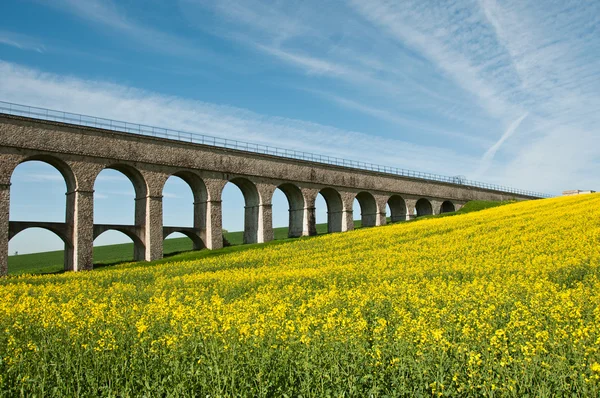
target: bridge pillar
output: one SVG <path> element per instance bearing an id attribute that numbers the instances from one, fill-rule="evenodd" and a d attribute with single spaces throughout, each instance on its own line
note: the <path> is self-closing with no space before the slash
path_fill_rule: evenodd
<path id="1" fill-rule="evenodd" d="M 257 237 L 256 243 L 265 243 L 273 240 L 274 238 L 272 215 L 272 199 L 274 191 L 278 188 L 275 184 L 262 183 L 258 183 L 255 185 L 259 195 L 258 218 L 253 218 L 258 220 Z"/>
<path id="2" fill-rule="evenodd" d="M 316 221 L 316 211 L 315 202 L 319 191 L 317 189 L 305 188 L 300 188 L 302 194 L 304 198 L 305 205 L 303 209 L 303 216 L 301 236 L 317 236 Z"/>
<path id="3" fill-rule="evenodd" d="M 341 214 L 341 232 L 345 232 L 349 231 L 354 230 L 353 209 L 354 200 L 356 195 L 350 192 L 340 192 L 341 197 L 343 206 Z"/>
<path id="4" fill-rule="evenodd" d="M 65 244 L 65 270 L 74 271 L 89 270 L 93 269 L 93 253 L 94 231 L 93 209 L 94 211 L 93 191 L 86 191 L 78 189 L 67 193 L 67 207 L 66 222 L 70 230 L 71 242 Z"/>
<path id="5" fill-rule="evenodd" d="M 150 195 L 144 198 L 140 198 L 140 202 L 143 203 L 140 207 L 145 207 L 145 216 L 141 223 L 142 227 L 144 243 L 144 251 L 142 260 L 149 261 L 157 260 L 163 258 L 163 214 L 162 210 L 163 206 L 162 201 L 162 196 L 150 196 Z M 142 253 L 138 252 L 137 255 L 141 257 Z M 142 248 L 139 248 L 141 252 Z"/>
<path id="6" fill-rule="evenodd" d="M 353 210 L 343 210 L 341 214 L 342 220 L 342 227 L 341 232 L 345 232 L 354 230 Z"/>
<path id="7" fill-rule="evenodd" d="M 223 248 L 222 216 L 222 204 L 221 200 L 210 200 L 206 202 L 206 210 L 205 239 L 205 244 L 208 249 L 213 250 Z"/>
<path id="8" fill-rule="evenodd" d="M 244 207 L 244 222 L 243 243 L 248 244 L 257 243 L 258 239 L 260 216 L 260 205 L 252 205 Z"/>
<path id="9" fill-rule="evenodd" d="M 0 276 L 5 276 L 8 272 L 8 254 L 9 232 L 9 218 L 10 196 L 10 183 L 6 183 L 4 184 L 0 183 Z"/>
<path id="10" fill-rule="evenodd" d="M 432 199 L 430 202 L 432 207 L 432 214 L 435 215 L 439 215 L 441 212 L 441 208 L 443 201 L 437 200 Z"/>
<path id="11" fill-rule="evenodd" d="M 224 187 L 228 181 L 223 179 L 211 178 L 204 178 L 204 182 L 206 187 L 207 196 L 206 207 L 206 218 L 204 227 L 205 243 L 207 249 L 213 250 L 223 248 L 222 211 L 222 206 L 221 195 Z"/>
<path id="12" fill-rule="evenodd" d="M 274 240 L 274 235 L 272 223 L 272 203 L 264 203 L 259 206 L 258 224 L 258 230 L 257 243 L 265 243 Z"/>
<path id="13" fill-rule="evenodd" d="M 405 199 L 406 206 L 407 210 L 406 219 L 408 221 L 416 218 L 416 207 L 417 199 Z"/>
<path id="14" fill-rule="evenodd" d="M 306 206 L 298 209 L 289 209 L 289 219 L 288 226 L 289 224 L 288 237 L 290 238 L 294 238 L 298 237 L 303 236 L 304 224 L 304 219 L 306 210 Z"/>
<path id="15" fill-rule="evenodd" d="M 203 245 L 199 246 L 194 240 L 193 246 L 193 250 L 199 250 L 204 248 L 208 246 L 207 241 L 206 227 L 207 223 L 207 203 L 206 199 L 201 201 L 195 201 L 193 205 L 193 215 L 194 219 L 193 223 L 193 227 L 199 235 Z"/>
<path id="16" fill-rule="evenodd" d="M 370 214 L 361 212 L 361 225 L 364 227 L 369 227 L 376 226 L 378 221 L 378 213 L 372 213 Z"/>
<path id="17" fill-rule="evenodd" d="M 376 202 L 377 208 L 376 221 L 375 225 L 378 226 L 387 225 L 386 211 L 388 196 L 378 195 L 374 195 Z"/>
<path id="18" fill-rule="evenodd" d="M 311 207 L 305 207 L 303 215 L 303 223 L 302 236 L 316 236 L 318 232 L 316 228 L 316 209 L 314 205 Z"/>

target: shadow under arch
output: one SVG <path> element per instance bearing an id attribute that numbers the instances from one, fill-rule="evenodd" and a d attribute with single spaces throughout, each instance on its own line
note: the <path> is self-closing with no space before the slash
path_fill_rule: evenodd
<path id="1" fill-rule="evenodd" d="M 244 198 L 245 205 L 244 218 L 244 225 L 243 244 L 258 243 L 259 218 L 259 211 L 260 199 L 258 191 L 255 184 L 248 179 L 241 177 L 237 177 L 230 180 L 229 181 L 240 189 Z"/>
<path id="2" fill-rule="evenodd" d="M 455 210 L 455 205 L 450 201 L 448 200 L 443 202 L 440 208 L 440 214 L 445 213 L 454 212 Z"/>
<path id="3" fill-rule="evenodd" d="M 320 190 L 319 192 L 325 200 L 327 207 L 327 221 L 328 233 L 342 232 L 343 203 L 341 196 L 338 191 L 329 187 L 327 187 Z"/>
<path id="4" fill-rule="evenodd" d="M 387 203 L 390 209 L 390 213 L 391 222 L 405 221 L 407 213 L 407 206 L 405 200 L 401 196 L 397 195 L 393 195 L 389 198 Z"/>
<path id="5" fill-rule="evenodd" d="M 283 192 L 287 199 L 288 203 L 289 218 L 288 225 L 288 237 L 291 238 L 299 237 L 303 235 L 303 227 L 304 217 L 305 199 L 299 187 L 291 183 L 282 183 L 277 188 Z"/>
<path id="6" fill-rule="evenodd" d="M 369 227 L 376 226 L 377 222 L 377 204 L 375 199 L 373 195 L 366 191 L 362 191 L 356 195 L 356 199 L 359 204 L 361 212 L 361 227 Z"/>
<path id="7" fill-rule="evenodd" d="M 433 209 L 430 201 L 424 198 L 420 198 L 416 203 L 415 208 L 417 214 L 415 215 L 418 217 L 428 215 L 432 215 L 433 213 Z"/>

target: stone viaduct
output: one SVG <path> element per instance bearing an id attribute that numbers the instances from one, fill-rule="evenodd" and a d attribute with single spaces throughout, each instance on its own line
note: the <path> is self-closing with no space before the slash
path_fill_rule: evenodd
<path id="1" fill-rule="evenodd" d="M 378 226 L 386 224 L 386 204 L 391 209 L 391 221 L 406 220 L 416 215 L 435 214 L 456 210 L 469 200 L 488 200 L 531 199 L 535 197 L 463 185 L 440 182 L 255 153 L 197 144 L 18 116 L 0 114 L 0 274 L 7 274 L 8 241 L 25 228 L 40 227 L 54 232 L 65 242 L 65 269 L 75 271 L 92 269 L 93 242 L 96 237 L 108 230 L 118 230 L 129 236 L 134 242 L 134 259 L 150 261 L 163 258 L 163 238 L 174 232 L 180 232 L 192 239 L 195 248 L 217 249 L 222 247 L 221 193 L 227 181 L 237 185 L 243 193 L 245 201 L 244 243 L 267 242 L 273 239 L 271 199 L 276 188 L 285 192 L 289 205 L 289 237 L 316 235 L 315 216 L 315 200 L 320 193 L 327 204 L 329 232 L 341 232 L 353 229 L 353 205 L 355 197 L 360 203 L 362 226 Z M 55 167 L 63 176 L 67 185 L 66 216 L 64 223 L 9 221 L 11 175 L 18 164 L 32 160 L 43 161 Z M 131 180 L 135 189 L 135 223 L 131 225 L 98 225 L 93 222 L 94 183 L 98 174 L 106 168 L 118 170 Z M 163 186 L 170 176 L 180 176 L 192 189 L 195 201 L 193 227 L 163 226 L 162 206 Z"/>

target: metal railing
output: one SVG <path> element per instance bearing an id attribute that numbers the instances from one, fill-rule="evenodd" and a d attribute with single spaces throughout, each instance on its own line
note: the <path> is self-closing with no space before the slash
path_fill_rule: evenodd
<path id="1" fill-rule="evenodd" d="M 150 126 L 67 112 L 0 101 L 0 114 L 23 116 L 50 121 L 55 121 L 97 128 L 146 136 L 156 137 L 217 147 L 270 155 L 356 169 L 365 170 L 413 178 L 456 184 L 514 194 L 525 196 L 541 198 L 551 197 L 551 195 L 465 179 L 461 177 L 453 177 L 398 168 L 328 156 L 293 150 L 213 136 Z"/>

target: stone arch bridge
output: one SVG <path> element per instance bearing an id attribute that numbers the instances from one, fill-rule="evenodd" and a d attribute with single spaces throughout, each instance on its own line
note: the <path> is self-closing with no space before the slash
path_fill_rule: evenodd
<path id="1" fill-rule="evenodd" d="M 329 233 L 353 230 L 353 203 L 355 198 L 360 203 L 362 226 L 378 226 L 386 224 L 386 206 L 390 207 L 392 221 L 406 220 L 417 215 L 438 213 L 457 210 L 467 201 L 477 199 L 486 200 L 532 199 L 536 196 L 384 173 L 198 144 L 19 116 L 0 114 L 0 274 L 7 274 L 8 241 L 26 228 L 39 227 L 55 232 L 65 242 L 65 269 L 75 271 L 92 269 L 93 240 L 106 230 L 119 230 L 134 240 L 134 259 L 152 261 L 163 257 L 163 238 L 174 232 L 180 232 L 191 238 L 195 248 L 217 249 L 222 247 L 221 193 L 227 181 L 237 185 L 245 197 L 244 243 L 267 242 L 273 239 L 271 199 L 275 189 L 279 188 L 285 193 L 289 204 L 289 237 L 316 235 L 315 216 L 315 199 L 320 192 L 327 203 Z M 11 175 L 18 164 L 32 160 L 43 161 L 55 167 L 64 177 L 67 188 L 66 222 L 62 223 L 11 221 L 9 217 Z M 135 222 L 131 225 L 100 225 L 93 222 L 93 188 L 97 175 L 106 168 L 119 170 L 132 181 L 135 189 Z M 194 227 L 163 226 L 162 207 L 163 186 L 170 176 L 179 176 L 190 186 L 194 196 Z"/>

